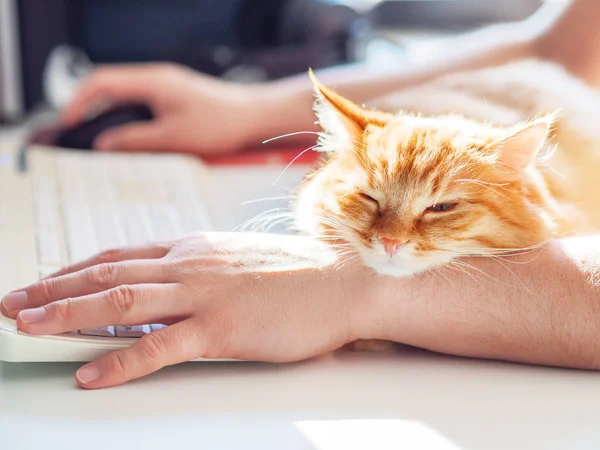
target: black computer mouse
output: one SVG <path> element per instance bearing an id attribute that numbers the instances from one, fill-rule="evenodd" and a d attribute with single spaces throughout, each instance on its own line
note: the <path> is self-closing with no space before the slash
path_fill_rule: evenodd
<path id="1" fill-rule="evenodd" d="M 152 120 L 154 116 L 150 108 L 144 105 L 134 105 L 136 104 L 116 107 L 106 110 L 88 121 L 79 124 L 73 127 L 59 130 L 54 137 L 52 145 L 65 148 L 84 150 L 92 150 L 94 141 L 98 135 L 108 129 L 124 125 L 131 122 L 148 121 Z"/>

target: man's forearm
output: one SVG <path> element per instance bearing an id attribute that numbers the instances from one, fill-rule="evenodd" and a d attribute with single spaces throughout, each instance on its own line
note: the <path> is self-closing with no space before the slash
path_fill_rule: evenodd
<path id="1" fill-rule="evenodd" d="M 542 250 L 538 250 L 516 257 L 499 259 L 481 258 L 463 260 L 473 268 L 463 266 L 464 270 L 443 269 L 437 273 L 405 280 L 386 280 L 380 288 L 384 299 L 379 303 L 383 334 L 376 336 L 444 353 L 466 356 L 506 360 L 529 363 L 600 370 L 600 236 L 569 239 L 551 242 Z"/>
<path id="2" fill-rule="evenodd" d="M 538 35 L 538 50 L 540 57 L 556 61 L 572 73 L 596 88 L 600 88 L 600 27 L 598 27 L 598 17 L 600 17 L 600 2 L 585 0 L 573 0 L 565 2 L 550 2 L 534 17 L 540 31 L 535 31 Z"/>
<path id="3" fill-rule="evenodd" d="M 394 91 L 423 83 L 448 73 L 503 64 L 510 61 L 534 56 L 537 46 L 534 36 L 521 23 L 507 24 L 449 40 L 446 44 L 441 46 L 438 52 L 425 62 L 413 63 L 392 72 L 385 72 L 360 65 L 334 68 L 318 71 L 317 75 L 323 83 L 333 86 L 341 94 L 359 103 L 366 102 Z M 272 119 L 267 121 L 261 120 L 261 124 L 257 129 L 258 139 L 296 131 L 316 131 L 315 120 L 312 110 L 313 88 L 307 75 L 299 75 L 258 87 L 256 93 L 264 116 Z"/>
<path id="4" fill-rule="evenodd" d="M 600 71 L 596 55 L 600 49 L 600 32 L 595 22 L 600 10 L 599 2 L 583 0 L 572 0 L 568 2 L 549 2 L 525 22 L 502 24 L 450 39 L 425 61 L 418 63 L 412 63 L 391 72 L 383 72 L 375 68 L 368 69 L 364 66 L 339 67 L 318 71 L 320 81 L 335 88 L 341 94 L 359 103 L 368 102 L 391 92 L 427 82 L 449 73 L 464 71 L 505 64 L 516 60 L 528 58 L 542 58 L 554 60 L 595 86 L 600 86 Z M 288 133 L 302 131 L 317 131 L 311 106 L 313 99 L 312 85 L 306 75 L 299 75 L 257 87 L 254 101 L 261 107 L 254 127 L 254 141 Z"/>

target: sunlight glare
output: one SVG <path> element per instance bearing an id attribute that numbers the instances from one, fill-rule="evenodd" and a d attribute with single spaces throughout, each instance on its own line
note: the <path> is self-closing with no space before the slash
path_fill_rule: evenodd
<path id="1" fill-rule="evenodd" d="M 383 420 L 339 420 L 299 421 L 294 423 L 295 427 L 314 445 L 316 450 L 363 450 L 367 449 L 388 450 L 396 450 L 400 448 L 415 450 L 461 450 L 458 446 L 454 444 L 435 430 L 420 422 L 408 420 L 394 419 L 387 419 Z"/>

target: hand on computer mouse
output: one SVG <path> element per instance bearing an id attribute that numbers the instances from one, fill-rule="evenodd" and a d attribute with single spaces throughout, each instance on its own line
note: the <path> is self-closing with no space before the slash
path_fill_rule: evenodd
<path id="1" fill-rule="evenodd" d="M 5 300 L 2 304 L 2 312 L 9 317 L 17 317 L 18 328 L 29 334 L 57 334 L 65 331 L 117 324 L 163 323 L 170 326 L 146 335 L 129 348 L 106 355 L 79 370 L 77 380 L 82 388 L 95 389 L 118 385 L 153 372 L 165 366 L 203 357 L 275 362 L 296 361 L 333 350 L 359 337 L 371 337 L 379 321 L 373 316 L 379 313 L 374 297 L 375 289 L 364 268 L 350 264 L 339 270 L 334 256 L 324 244 L 302 237 L 238 233 L 202 233 L 181 238 L 167 244 L 156 244 L 104 253 L 65 269 L 53 276 L 21 290 L 18 298 L 24 299 L 17 309 L 7 310 Z"/>
<path id="2" fill-rule="evenodd" d="M 73 100 L 63 113 L 62 119 L 64 126 L 71 127 L 85 120 L 88 113 L 96 108 L 131 103 L 146 104 L 152 111 L 155 117 L 154 121 L 133 123 L 107 130 L 97 137 L 94 143 L 95 149 L 109 151 L 165 151 L 207 154 L 234 152 L 246 146 L 259 144 L 261 137 L 257 132 L 263 120 L 261 116 L 262 104 L 257 88 L 229 83 L 197 73 L 186 68 L 170 64 L 138 64 L 99 68 L 85 81 Z"/>

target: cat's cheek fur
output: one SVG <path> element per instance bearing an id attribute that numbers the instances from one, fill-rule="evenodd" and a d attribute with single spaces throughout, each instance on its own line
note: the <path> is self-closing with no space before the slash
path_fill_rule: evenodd
<path id="1" fill-rule="evenodd" d="M 295 220 L 294 225 L 297 231 L 313 236 L 319 236 L 321 233 L 321 225 L 317 208 L 317 202 L 323 197 L 320 195 L 320 184 L 316 180 L 312 180 L 307 183 L 302 191 L 302 195 L 299 195 L 294 206 L 294 214 Z"/>

